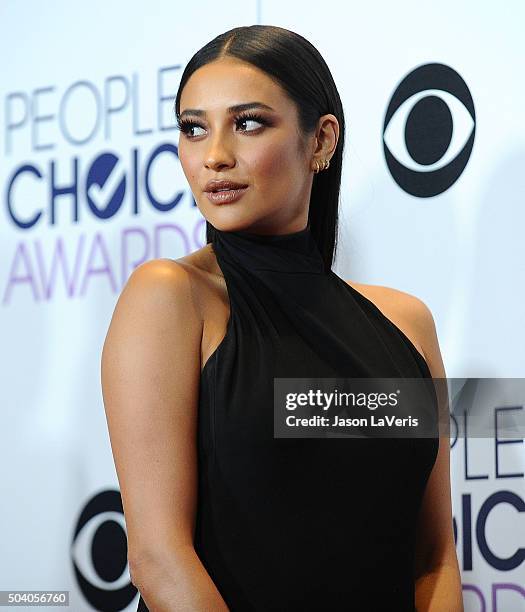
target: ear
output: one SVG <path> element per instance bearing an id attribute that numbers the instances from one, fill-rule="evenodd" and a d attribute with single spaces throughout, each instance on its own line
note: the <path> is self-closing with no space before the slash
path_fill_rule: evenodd
<path id="1" fill-rule="evenodd" d="M 325 114 L 319 119 L 316 137 L 317 144 L 316 149 L 314 152 L 316 158 L 329 160 L 333 157 L 339 138 L 340 129 L 338 119 L 332 114 Z"/>

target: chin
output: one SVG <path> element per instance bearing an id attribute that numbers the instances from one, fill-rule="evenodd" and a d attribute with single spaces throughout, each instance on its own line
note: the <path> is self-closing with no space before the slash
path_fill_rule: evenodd
<path id="1" fill-rule="evenodd" d="M 239 210 L 235 211 L 232 210 L 233 206 L 230 204 L 228 205 L 222 205 L 223 209 L 218 209 L 214 208 L 211 214 L 205 215 L 203 214 L 208 222 L 217 229 L 221 231 L 239 231 L 246 230 L 258 223 L 258 219 L 248 218 L 244 215 L 239 213 Z M 228 211 L 224 210 L 228 207 L 230 207 Z"/>

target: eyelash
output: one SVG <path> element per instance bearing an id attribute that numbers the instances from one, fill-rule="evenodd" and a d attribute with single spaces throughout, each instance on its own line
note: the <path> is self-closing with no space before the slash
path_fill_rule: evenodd
<path id="1" fill-rule="evenodd" d="M 196 136 L 190 136 L 189 133 L 190 129 L 194 126 L 204 129 L 202 125 L 197 122 L 193 120 L 185 119 L 177 119 L 177 129 L 186 135 L 187 138 L 192 139 Z M 250 120 L 254 120 L 263 125 L 266 126 L 270 125 L 268 121 L 263 117 L 255 113 L 243 113 L 245 114 L 240 114 L 234 117 L 234 121 L 236 125 L 241 122 Z M 258 127 L 256 130 L 250 130 L 250 132 L 254 132 L 258 131 Z"/>

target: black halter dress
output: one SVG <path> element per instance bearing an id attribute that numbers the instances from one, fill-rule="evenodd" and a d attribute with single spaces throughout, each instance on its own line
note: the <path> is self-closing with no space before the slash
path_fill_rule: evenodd
<path id="1" fill-rule="evenodd" d="M 326 270 L 309 225 L 304 230 L 284 235 L 263 235 L 242 231 L 228 232 L 215 230 L 212 245 L 227 286 L 231 312 L 224 337 L 201 371 L 198 419 L 198 502 L 194 545 L 200 559 L 232 612 L 318 612 L 322 611 L 413 612 L 415 608 L 414 560 L 416 523 L 425 486 L 437 455 L 439 437 L 429 438 L 274 438 L 273 377 L 355 377 L 432 378 L 426 361 L 405 334 L 369 300 L 330 270 Z M 141 598 L 138 611 L 148 610 Z"/>

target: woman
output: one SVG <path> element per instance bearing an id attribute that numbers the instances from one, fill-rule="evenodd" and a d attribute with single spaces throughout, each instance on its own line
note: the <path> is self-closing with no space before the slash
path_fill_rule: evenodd
<path id="1" fill-rule="evenodd" d="M 420 299 L 397 290 L 342 281 L 332 270 L 344 141 L 344 110 L 330 72 L 317 50 L 301 36 L 276 26 L 237 27 L 215 38 L 193 57 L 183 73 L 175 105 L 180 130 L 179 157 L 197 204 L 207 221 L 207 246 L 178 260 L 158 259 L 143 264 L 133 272 L 116 306 L 102 355 L 102 381 L 105 407 L 127 524 L 129 561 L 132 580 L 141 592 L 138 610 L 273 610 L 462 611 L 461 586 L 452 528 L 448 438 L 404 439 L 277 438 L 273 431 L 273 377 L 445 377 L 432 315 Z"/>

